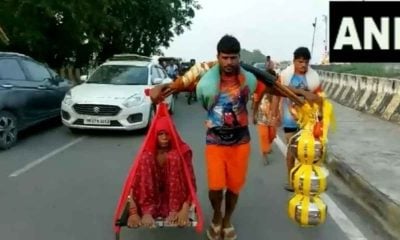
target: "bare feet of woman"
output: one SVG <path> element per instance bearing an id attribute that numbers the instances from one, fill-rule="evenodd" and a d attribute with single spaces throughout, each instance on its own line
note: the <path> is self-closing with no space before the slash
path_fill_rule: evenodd
<path id="1" fill-rule="evenodd" d="M 166 220 L 168 224 L 172 225 L 176 225 L 177 224 L 178 214 L 177 212 L 170 212 Z"/>
<path id="2" fill-rule="evenodd" d="M 127 226 L 130 228 L 136 228 L 140 226 L 141 226 L 141 219 L 137 211 L 137 207 L 131 196 L 128 197 L 129 211 L 129 216 L 127 222 Z"/>
<path id="3" fill-rule="evenodd" d="M 188 203 L 186 201 L 182 206 L 181 210 L 178 213 L 177 220 L 178 226 L 183 227 L 187 226 L 189 223 L 189 213 L 190 207 Z"/>
<path id="4" fill-rule="evenodd" d="M 155 226 L 155 222 L 151 214 L 144 214 L 142 218 L 142 225 L 149 228 L 154 228 Z"/>
<path id="5" fill-rule="evenodd" d="M 127 226 L 130 228 L 136 228 L 141 226 L 141 219 L 139 215 L 137 214 L 132 214 L 134 215 L 130 215 L 128 219 Z"/>

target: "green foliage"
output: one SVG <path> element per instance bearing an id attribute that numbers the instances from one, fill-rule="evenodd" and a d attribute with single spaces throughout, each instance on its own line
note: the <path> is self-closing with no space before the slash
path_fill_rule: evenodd
<path id="1" fill-rule="evenodd" d="M 116 53 L 134 53 L 149 55 L 160 52 L 160 47 L 167 47 L 174 36 L 182 34 L 192 24 L 191 20 L 200 6 L 196 0 L 56 0 L 2 0 L 0 11 L 0 23 L 10 39 L 9 45 L 0 45 L 0 51 L 15 51 L 29 55 L 56 68 L 69 64 L 77 67 L 86 66 L 91 60 L 102 62 Z"/>
<path id="2" fill-rule="evenodd" d="M 266 58 L 266 56 L 259 50 L 253 50 L 253 52 L 251 52 L 245 49 L 242 49 L 240 55 L 241 60 L 246 63 L 250 64 L 260 62 L 265 62 Z"/>

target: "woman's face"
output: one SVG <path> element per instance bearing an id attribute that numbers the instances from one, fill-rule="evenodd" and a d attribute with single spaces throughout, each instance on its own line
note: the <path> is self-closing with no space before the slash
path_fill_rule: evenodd
<path id="1" fill-rule="evenodd" d="M 169 146 L 170 142 L 170 136 L 167 131 L 162 131 L 164 130 L 160 131 L 159 131 L 157 135 L 158 145 L 159 147 L 164 148 Z"/>

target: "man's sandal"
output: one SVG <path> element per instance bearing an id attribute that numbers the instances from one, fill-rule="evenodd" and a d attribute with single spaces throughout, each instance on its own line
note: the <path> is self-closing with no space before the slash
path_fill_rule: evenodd
<path id="1" fill-rule="evenodd" d="M 211 222 L 210 228 L 206 230 L 208 240 L 219 240 L 221 236 L 221 231 L 222 225 L 217 225 Z"/>
<path id="2" fill-rule="evenodd" d="M 237 235 L 234 227 L 232 226 L 225 228 L 222 229 L 222 239 L 225 240 L 235 240 L 237 239 Z"/>

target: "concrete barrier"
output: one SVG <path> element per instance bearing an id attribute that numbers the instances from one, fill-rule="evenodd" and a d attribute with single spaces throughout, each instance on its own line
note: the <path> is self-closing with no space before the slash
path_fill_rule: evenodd
<path id="1" fill-rule="evenodd" d="M 384 119 L 395 122 L 400 123 L 400 79 L 397 79 L 378 77 L 340 73 L 318 70 L 317 70 L 321 77 L 323 83 L 323 87 L 328 97 L 337 102 L 348 107 L 367 113 L 376 115 Z"/>
<path id="2" fill-rule="evenodd" d="M 375 150 L 367 150 L 377 142 L 387 137 L 388 141 L 395 144 L 397 139 L 388 136 L 392 130 L 388 128 L 383 130 L 381 121 L 375 121 L 359 128 L 346 127 L 338 131 L 340 135 L 335 136 L 337 141 L 332 145 L 328 145 L 328 155 L 326 163 L 331 173 L 344 183 L 353 194 L 351 201 L 366 211 L 366 216 L 389 235 L 383 239 L 400 239 L 400 205 L 397 198 L 386 191 L 386 183 L 382 185 L 381 177 L 385 178 L 388 172 L 387 168 L 394 168 L 395 164 L 391 165 L 396 158 L 396 153 L 392 152 L 390 146 L 386 149 L 384 148 L 390 144 L 384 143 L 375 149 L 378 153 L 381 148 L 382 153 L 374 155 Z M 322 79 L 322 85 L 326 94 L 334 101 L 342 105 L 395 122 L 400 123 L 400 79 L 383 78 L 377 77 L 321 71 L 318 71 Z M 352 112 L 352 117 L 355 125 L 359 124 L 364 125 L 363 121 L 371 118 L 357 118 L 357 113 Z M 364 130 L 371 131 L 370 136 L 366 135 L 366 139 L 362 139 Z M 342 152 L 350 146 L 351 151 Z M 393 154 L 391 159 L 386 153 Z M 377 177 L 368 176 L 372 173 Z M 349 145 L 349 142 L 354 142 L 354 145 Z M 365 171 L 370 168 L 374 170 Z M 365 166 L 364 169 L 358 166 Z M 347 133 L 352 135 L 347 137 Z"/>

